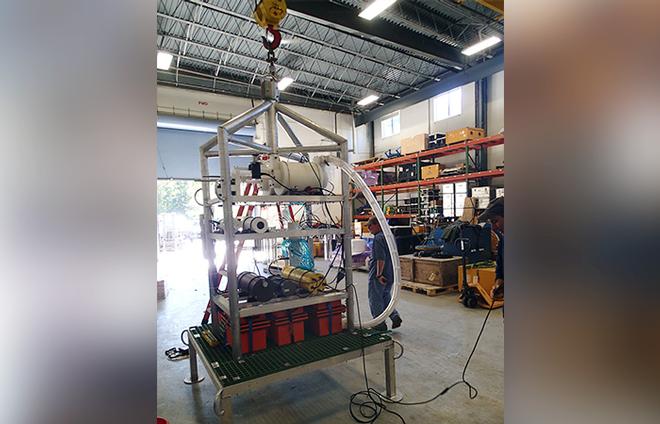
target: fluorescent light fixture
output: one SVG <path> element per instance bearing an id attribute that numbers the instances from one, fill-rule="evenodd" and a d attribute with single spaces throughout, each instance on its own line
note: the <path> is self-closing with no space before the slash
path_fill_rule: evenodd
<path id="1" fill-rule="evenodd" d="M 398 0 L 375 0 L 365 9 L 358 16 L 367 20 L 371 20 L 380 14 L 385 10 L 394 4 Z"/>
<path id="2" fill-rule="evenodd" d="M 366 97 L 358 102 L 357 104 L 361 106 L 365 106 L 374 102 L 379 99 L 379 96 L 374 95 L 370 95 Z"/>
<path id="3" fill-rule="evenodd" d="M 161 51 L 160 50 L 157 54 L 157 69 L 165 70 L 169 70 L 173 57 L 173 55 L 169 53 Z"/>
<path id="4" fill-rule="evenodd" d="M 495 45 L 501 42 L 500 38 L 496 36 L 492 36 L 477 43 L 463 50 L 462 54 L 469 56 L 473 55 L 477 53 Z"/>
<path id="5" fill-rule="evenodd" d="M 217 134 L 217 126 L 207 126 L 187 124 L 183 123 L 167 122 L 157 122 L 157 128 L 170 129 L 199 132 Z"/>
<path id="6" fill-rule="evenodd" d="M 282 91 L 284 90 L 290 85 L 294 82 L 294 79 L 290 77 L 283 77 L 277 84 L 277 86 L 278 90 Z"/>

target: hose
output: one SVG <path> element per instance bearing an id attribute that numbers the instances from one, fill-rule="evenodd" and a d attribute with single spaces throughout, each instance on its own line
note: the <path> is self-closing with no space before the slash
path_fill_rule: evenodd
<path id="1" fill-rule="evenodd" d="M 388 225 L 384 214 L 379 205 L 377 200 L 366 183 L 358 173 L 354 171 L 351 165 L 344 161 L 334 156 L 324 156 L 320 158 L 327 163 L 335 166 L 347 175 L 361 191 L 364 196 L 371 207 L 374 214 L 377 218 L 383 231 L 390 254 L 393 268 L 394 279 L 390 302 L 382 313 L 371 320 L 359 323 L 353 322 L 352 325 L 356 328 L 371 328 L 385 321 L 395 308 L 401 289 L 401 275 L 399 258 L 395 240 L 392 232 Z"/>

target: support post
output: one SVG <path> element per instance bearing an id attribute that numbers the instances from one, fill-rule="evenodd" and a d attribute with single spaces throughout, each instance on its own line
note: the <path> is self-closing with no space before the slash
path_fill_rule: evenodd
<path id="1" fill-rule="evenodd" d="M 375 155 L 375 150 L 374 123 L 375 122 L 371 121 L 367 123 L 366 124 L 366 136 L 369 147 L 369 158 L 373 158 Z"/>
<path id="2" fill-rule="evenodd" d="M 276 118 L 277 112 L 274 107 L 270 107 L 266 113 L 265 121 L 266 129 L 266 145 L 276 154 L 278 147 L 278 139 L 277 122 Z M 269 101 L 273 102 L 277 102 L 279 95 L 276 82 L 272 80 L 267 79 L 262 82 L 261 89 L 262 96 Z"/>
<path id="3" fill-rule="evenodd" d="M 488 102 L 488 76 L 475 83 L 475 106 L 476 128 L 483 128 L 487 133 L 488 119 L 487 106 Z M 482 147 L 476 151 L 475 156 L 476 167 L 478 171 L 487 170 L 488 168 L 488 150 L 486 147 Z"/>
<path id="4" fill-rule="evenodd" d="M 350 183 L 349 177 L 345 172 L 341 172 L 341 179 L 342 195 L 343 199 L 342 208 L 343 244 L 344 265 L 346 269 L 352 270 L 353 266 L 352 261 L 352 247 L 351 243 L 353 231 L 352 226 L 352 211 Z M 355 315 L 354 310 L 355 305 L 354 300 L 353 272 L 346 272 L 345 279 L 345 286 L 347 297 L 346 303 L 347 309 L 347 320 L 349 332 L 354 329 L 354 319 Z M 341 143 L 340 158 L 346 162 L 349 162 L 348 153 L 348 143 Z"/>
<path id="5" fill-rule="evenodd" d="M 232 352 L 235 359 L 241 358 L 241 341 L 239 308 L 238 301 L 238 292 L 236 270 L 237 264 L 234 245 L 235 235 L 230 223 L 225 229 L 225 257 L 227 284 L 227 291 L 229 296 L 230 322 L 232 333 Z M 221 188 L 223 212 L 223 218 L 225 223 L 229 223 L 233 222 L 233 197 L 231 191 L 230 158 L 227 152 L 227 141 L 229 137 L 228 131 L 222 126 L 219 126 L 217 135 L 218 141 L 218 148 L 220 164 Z"/>
<path id="6" fill-rule="evenodd" d="M 385 379 L 386 393 L 386 398 L 397 401 L 401 400 L 402 396 L 398 395 L 396 389 L 396 374 L 395 370 L 394 347 L 394 343 L 391 346 L 384 350 Z"/>
<path id="7" fill-rule="evenodd" d="M 219 419 L 219 424 L 232 424 L 233 420 L 232 401 L 230 396 L 225 395 L 224 391 L 222 388 L 216 395 L 214 406 L 214 410 Z"/>
<path id="8" fill-rule="evenodd" d="M 218 277 L 217 270 L 215 263 L 215 257 L 214 240 L 209 237 L 210 229 L 210 223 L 213 218 L 213 213 L 210 203 L 211 197 L 210 190 L 208 158 L 203 153 L 208 149 L 204 145 L 200 149 L 200 164 L 202 177 L 203 209 L 203 214 L 200 218 L 200 228 L 204 254 L 208 262 L 208 268 L 207 275 L 209 291 L 209 298 L 212 299 L 215 294 L 215 283 Z M 216 325 L 218 307 L 211 301 L 207 311 L 211 316 L 212 325 Z M 209 317 L 205 312 L 203 322 Z"/>
<path id="9" fill-rule="evenodd" d="M 204 380 L 204 376 L 200 378 L 198 373 L 197 354 L 193 343 L 189 342 L 189 351 L 190 373 L 190 377 L 185 379 L 184 378 L 184 383 L 190 385 L 198 383 Z M 188 338 L 190 335 L 188 332 Z"/>

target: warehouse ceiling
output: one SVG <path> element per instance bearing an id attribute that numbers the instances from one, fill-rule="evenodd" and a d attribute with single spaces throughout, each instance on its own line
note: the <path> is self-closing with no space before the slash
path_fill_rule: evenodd
<path id="1" fill-rule="evenodd" d="M 401 0 L 370 22 L 356 16 L 372 1 L 354 0 L 286 0 L 290 12 L 280 24 L 284 42 L 276 52 L 279 77 L 290 76 L 296 81 L 282 93 L 282 102 L 336 111 L 359 113 L 397 99 L 454 74 L 488 58 L 485 54 L 469 58 L 461 54 L 460 50 L 492 34 L 503 38 L 503 18 L 495 11 L 474 0 Z M 158 83 L 253 98 L 259 97 L 259 82 L 268 72 L 267 53 L 260 41 L 265 32 L 251 18 L 256 2 L 245 0 L 159 0 L 157 11 L 157 48 L 175 55 L 169 71 L 158 70 Z M 379 100 L 365 108 L 356 105 L 357 101 L 371 94 L 379 95 Z M 489 54 L 497 54 L 504 47 L 500 45 Z"/>

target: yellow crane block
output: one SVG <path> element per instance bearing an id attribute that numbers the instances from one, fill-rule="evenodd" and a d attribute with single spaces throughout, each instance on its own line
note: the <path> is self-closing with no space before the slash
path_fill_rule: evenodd
<path id="1" fill-rule="evenodd" d="M 266 28 L 271 25 L 274 29 L 278 29 L 279 23 L 285 17 L 287 12 L 286 1 L 284 0 L 261 0 L 255 10 L 253 16 L 259 26 Z"/>

